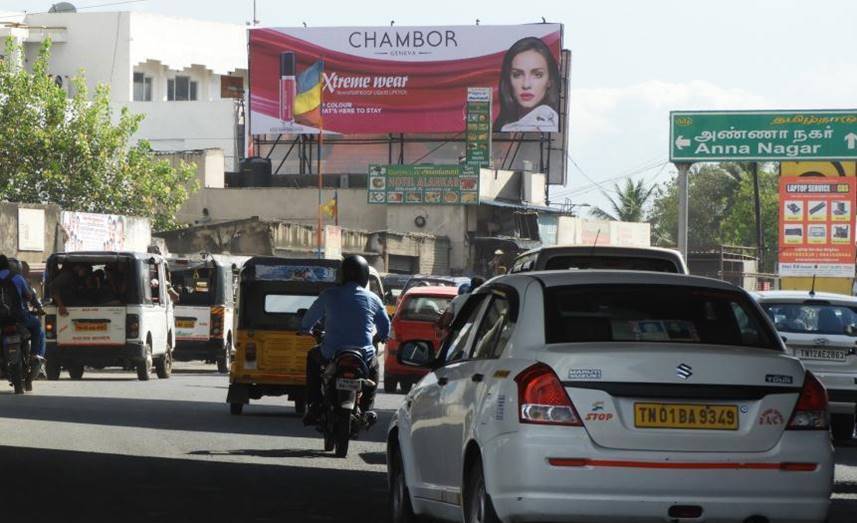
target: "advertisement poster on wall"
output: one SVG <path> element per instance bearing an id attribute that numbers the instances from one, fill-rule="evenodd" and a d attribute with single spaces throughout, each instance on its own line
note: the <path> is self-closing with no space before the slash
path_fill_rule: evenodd
<path id="1" fill-rule="evenodd" d="M 131 217 L 118 215 L 62 211 L 61 216 L 61 222 L 66 234 L 64 248 L 65 252 L 93 251 L 128 251 L 145 252 L 151 242 L 151 230 L 149 220 L 145 218 Z"/>
<path id="2" fill-rule="evenodd" d="M 468 86 L 486 86 L 492 89 L 492 124 L 495 132 L 560 132 L 560 115 L 562 24 L 545 24 L 506 26 L 271 28 L 250 28 L 249 75 L 251 134 L 319 133 L 322 126 L 325 133 L 340 134 L 377 133 L 456 133 L 465 131 L 464 105 Z"/>
<path id="3" fill-rule="evenodd" d="M 779 245 L 779 275 L 787 277 L 799 276 L 838 277 L 853 278 L 855 274 L 855 214 L 854 210 L 857 179 L 851 178 L 781 177 L 779 188 Z"/>

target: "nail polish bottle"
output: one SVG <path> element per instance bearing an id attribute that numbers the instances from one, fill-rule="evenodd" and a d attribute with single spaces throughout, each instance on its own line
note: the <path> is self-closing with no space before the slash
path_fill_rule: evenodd
<path id="1" fill-rule="evenodd" d="M 295 60 L 294 53 L 288 52 L 280 54 L 279 104 L 279 114 L 280 120 L 290 123 L 294 121 L 293 110 L 296 93 Z"/>

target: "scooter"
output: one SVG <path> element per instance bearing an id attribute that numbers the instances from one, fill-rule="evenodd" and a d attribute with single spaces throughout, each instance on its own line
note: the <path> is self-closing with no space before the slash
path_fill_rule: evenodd
<path id="1" fill-rule="evenodd" d="M 33 378 L 32 372 L 33 368 L 31 354 L 30 332 L 20 323 L 12 321 L 0 323 L 0 365 L 0 370 L 9 381 L 14 390 L 15 394 L 22 394 L 26 391 L 31 391 Z"/>

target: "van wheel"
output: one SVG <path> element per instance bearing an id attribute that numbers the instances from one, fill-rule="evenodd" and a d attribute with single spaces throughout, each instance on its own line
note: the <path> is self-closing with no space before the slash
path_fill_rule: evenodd
<path id="1" fill-rule="evenodd" d="M 54 358 L 48 358 L 46 362 L 46 375 L 48 380 L 53 381 L 59 380 L 61 372 L 61 366 L 59 362 Z"/>
<path id="2" fill-rule="evenodd" d="M 241 415 L 242 413 L 244 404 L 242 403 L 230 403 L 230 414 L 233 415 Z"/>
<path id="3" fill-rule="evenodd" d="M 228 338 L 225 344 L 221 357 L 216 360 L 218 373 L 223 374 L 228 374 L 231 361 L 231 338 Z"/>
<path id="4" fill-rule="evenodd" d="M 394 393 L 396 391 L 397 383 L 395 379 L 386 377 L 385 375 L 384 380 L 384 392 L 390 394 Z"/>
<path id="5" fill-rule="evenodd" d="M 72 364 L 68 369 L 69 376 L 74 380 L 78 380 L 82 379 L 84 372 L 84 364 Z"/>
<path id="6" fill-rule="evenodd" d="M 153 365 L 152 350 L 150 342 L 147 342 L 144 348 L 144 358 L 136 363 L 136 368 L 138 380 L 143 381 L 149 381 Z"/>
<path id="7" fill-rule="evenodd" d="M 155 365 L 156 371 L 158 378 L 163 379 L 167 379 L 170 377 L 172 369 L 172 362 L 171 351 L 168 349 L 164 356 L 158 359 Z"/>

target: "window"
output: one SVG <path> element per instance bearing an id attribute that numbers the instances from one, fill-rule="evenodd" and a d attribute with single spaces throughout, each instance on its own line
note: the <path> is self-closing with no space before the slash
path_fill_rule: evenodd
<path id="1" fill-rule="evenodd" d="M 707 344 L 758 347 L 780 351 L 773 332 L 766 325 L 747 297 L 741 293 L 714 289 L 668 285 L 585 285 L 548 288 L 545 295 L 545 331 L 547 343 L 616 342 Z"/>
<path id="2" fill-rule="evenodd" d="M 778 331 L 790 333 L 845 335 L 847 326 L 857 325 L 857 313 L 853 308 L 837 305 L 833 305 L 826 302 L 809 300 L 803 303 L 763 303 L 762 306 L 775 324 Z"/>
<path id="3" fill-rule="evenodd" d="M 460 313 L 447 338 L 447 344 L 445 362 L 449 363 L 464 359 L 467 354 L 467 342 L 472 329 L 485 298 L 488 295 L 482 294 L 475 294 L 469 296 Z"/>
<path id="4" fill-rule="evenodd" d="M 383 301 L 382 288 L 380 280 L 376 277 L 370 275 L 369 282 L 369 290 L 377 296 Z"/>
<path id="5" fill-rule="evenodd" d="M 412 296 L 407 298 L 402 305 L 402 309 L 399 313 L 399 319 L 405 321 L 436 322 L 448 307 L 453 298 L 449 297 L 427 296 Z"/>
<path id="6" fill-rule="evenodd" d="M 500 356 L 510 337 L 514 326 L 509 319 L 510 309 L 508 300 L 504 297 L 494 296 L 485 313 L 476 335 L 472 358 L 477 359 L 492 359 Z"/>
<path id="7" fill-rule="evenodd" d="M 656 272 L 677 273 L 681 272 L 675 262 L 665 259 L 645 257 L 621 256 L 613 256 L 565 255 L 550 257 L 545 264 L 545 270 L 588 269 L 633 270 Z"/>
<path id="8" fill-rule="evenodd" d="M 185 269 L 175 270 L 171 272 L 172 284 L 176 292 L 180 295 L 179 302 L 182 305 L 197 306 L 208 306 L 216 304 L 216 270 L 212 268 L 189 268 Z"/>
<path id="9" fill-rule="evenodd" d="M 168 101 L 192 101 L 197 100 L 197 87 L 198 83 L 190 80 L 190 77 L 186 76 L 177 76 L 172 79 L 168 79 L 167 94 Z"/>
<path id="10" fill-rule="evenodd" d="M 146 298 L 148 302 L 159 304 L 161 301 L 160 282 L 158 269 L 158 265 L 153 263 L 148 263 L 148 284 L 146 287 Z"/>
<path id="11" fill-rule="evenodd" d="M 316 296 L 292 295 L 283 295 L 269 294 L 265 296 L 264 308 L 264 312 L 268 314 L 295 314 L 302 309 L 309 309 L 315 301 Z"/>
<path id="12" fill-rule="evenodd" d="M 152 78 L 144 75 L 144 73 L 136 72 L 133 75 L 133 101 L 152 101 Z"/>

